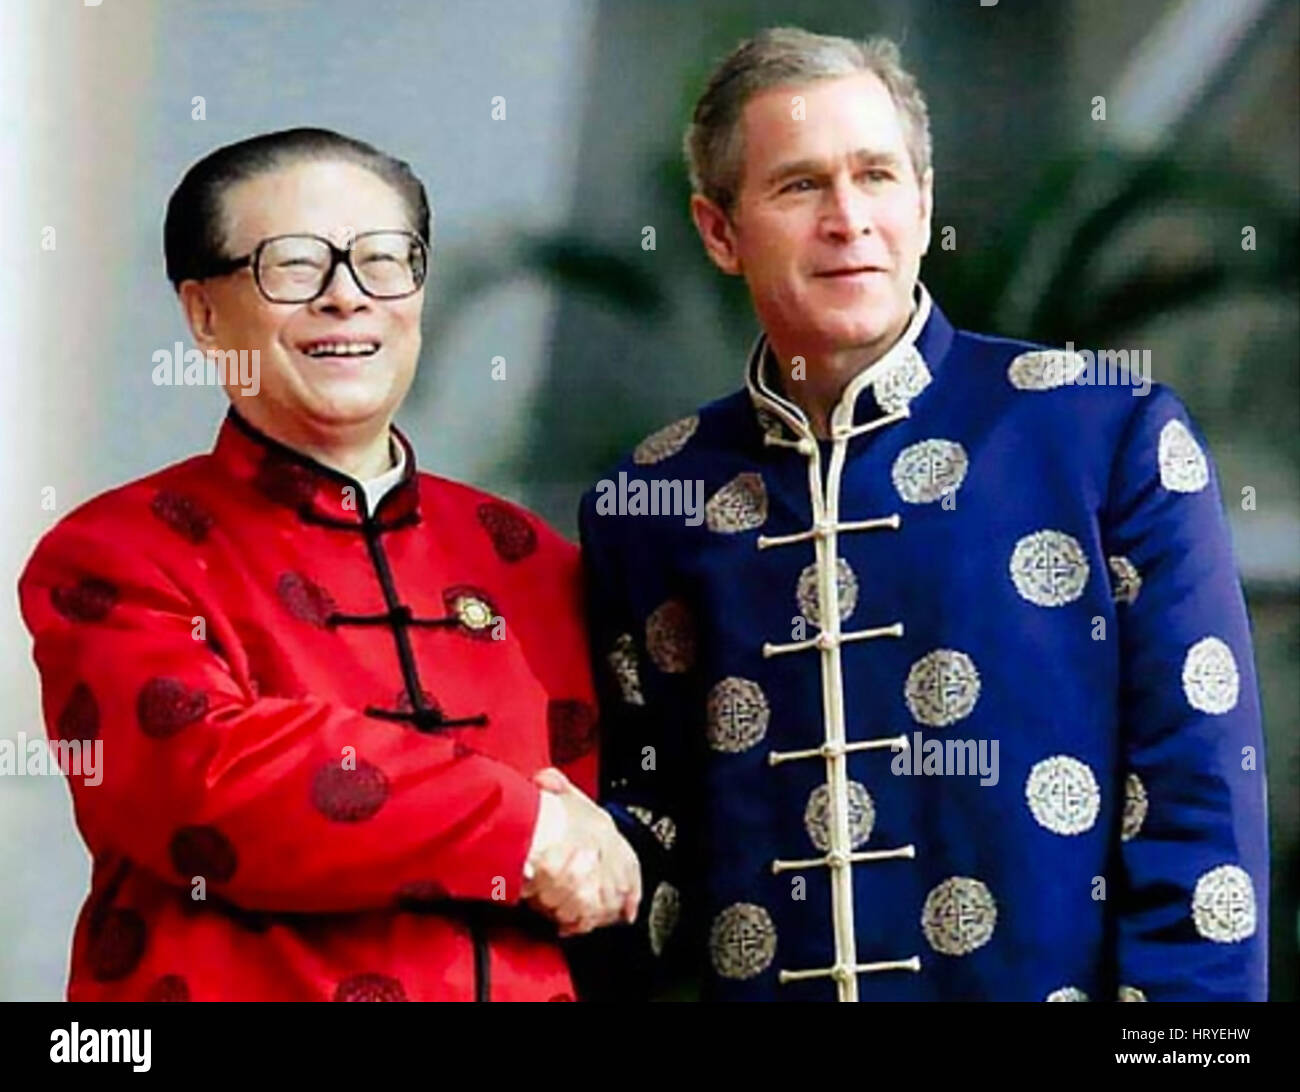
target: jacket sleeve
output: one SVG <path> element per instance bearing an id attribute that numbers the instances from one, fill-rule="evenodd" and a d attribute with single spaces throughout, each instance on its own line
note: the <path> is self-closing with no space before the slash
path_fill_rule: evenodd
<path id="1" fill-rule="evenodd" d="M 634 924 L 608 927 L 571 944 L 571 961 L 584 999 L 640 999 L 667 988 L 689 963 L 689 943 L 695 887 L 690 878 L 696 832 L 692 772 L 701 769 L 690 743 L 693 736 L 703 740 L 703 729 L 690 713 L 695 677 L 691 669 L 695 634 L 688 609 L 649 533 L 631 536 L 617 517 L 599 515 L 589 493 L 579 511 L 588 623 L 601 724 L 600 799 L 636 852 L 642 869 L 643 895 L 638 918 Z"/>
<path id="2" fill-rule="evenodd" d="M 1250 629 L 1215 470 L 1202 437 L 1177 398 L 1158 386 L 1132 414 L 1113 469 L 1105 542 L 1120 627 L 1122 761 L 1125 796 L 1118 846 L 1117 965 L 1120 1000 L 1264 1000 L 1267 980 L 1268 839 L 1263 744 Z"/>
<path id="3" fill-rule="evenodd" d="M 495 500 L 490 507 L 498 512 L 508 512 L 518 527 L 527 528 L 525 540 L 537 543 L 535 549 L 516 565 L 503 565 L 502 584 L 510 590 L 511 607 L 508 618 L 533 673 L 548 693 L 547 720 L 551 762 L 588 796 L 597 796 L 598 730 L 583 609 L 582 572 L 577 548 L 527 511 Z"/>
<path id="4" fill-rule="evenodd" d="M 75 743 L 101 752 L 96 777 L 70 776 L 77 821 L 91 851 L 114 850 L 175 884 L 193 887 L 200 876 L 206 889 L 242 907 L 293 912 L 351 911 L 390 905 L 405 893 L 516 902 L 538 809 L 538 792 L 522 774 L 490 758 L 456 749 L 451 739 L 422 737 L 417 744 L 352 708 L 313 698 L 258 698 L 238 683 L 223 659 L 194 633 L 194 616 L 208 613 L 178 588 L 160 563 L 126 549 L 108 528 L 79 526 L 75 514 L 44 537 L 19 581 L 21 611 L 33 639 L 48 733 L 56 748 Z"/>

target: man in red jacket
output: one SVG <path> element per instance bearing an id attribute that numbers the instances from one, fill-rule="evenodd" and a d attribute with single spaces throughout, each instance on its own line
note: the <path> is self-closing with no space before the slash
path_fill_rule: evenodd
<path id="1" fill-rule="evenodd" d="M 412 446 L 390 423 L 416 371 L 431 217 L 423 187 L 406 165 L 360 142 L 322 130 L 289 130 L 218 149 L 190 169 L 170 201 L 165 230 L 166 265 L 199 352 L 220 363 L 245 351 L 255 367 L 218 372 L 233 404 L 212 450 L 89 501 L 43 537 L 20 580 L 22 616 L 33 635 L 50 738 L 103 749 L 97 779 L 70 777 L 78 826 L 94 858 L 92 888 L 73 937 L 69 1000 L 572 1000 L 574 987 L 556 937 L 635 917 L 640 881 L 635 856 L 588 794 L 594 788 L 596 725 L 581 618 L 577 551 L 528 512 L 465 486 L 416 471 Z"/>

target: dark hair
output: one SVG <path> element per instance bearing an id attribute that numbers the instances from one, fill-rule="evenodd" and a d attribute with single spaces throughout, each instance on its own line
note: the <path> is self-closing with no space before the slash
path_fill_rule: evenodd
<path id="1" fill-rule="evenodd" d="M 177 290 L 182 281 L 203 276 L 213 262 L 234 256 L 225 252 L 222 199 L 229 186 L 273 170 L 307 161 L 339 160 L 361 166 L 390 184 L 402 197 L 408 209 L 411 230 L 416 231 L 426 243 L 430 243 L 430 210 L 424 185 L 405 161 L 395 158 L 362 141 L 326 129 L 296 128 L 263 134 L 216 149 L 190 167 L 168 201 L 164 225 L 164 255 L 167 276 Z"/>

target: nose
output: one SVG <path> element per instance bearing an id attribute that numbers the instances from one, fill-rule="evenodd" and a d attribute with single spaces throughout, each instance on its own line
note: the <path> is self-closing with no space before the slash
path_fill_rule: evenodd
<path id="1" fill-rule="evenodd" d="M 346 316 L 365 309 L 369 309 L 370 300 L 361 290 L 347 265 L 340 261 L 334 269 L 330 279 L 321 295 L 312 302 L 311 306 L 322 313 Z"/>
<path id="2" fill-rule="evenodd" d="M 830 238 L 838 242 L 847 242 L 871 231 L 870 199 L 851 179 L 846 176 L 836 178 L 833 183 L 824 190 L 825 199 L 820 224 L 822 231 Z"/>

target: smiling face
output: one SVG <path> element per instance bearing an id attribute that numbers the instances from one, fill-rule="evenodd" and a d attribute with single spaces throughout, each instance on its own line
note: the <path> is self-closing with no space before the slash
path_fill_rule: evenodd
<path id="1" fill-rule="evenodd" d="M 272 303 L 260 294 L 250 269 L 181 286 L 181 300 L 197 344 L 204 349 L 260 351 L 260 392 L 245 398 L 233 385 L 226 389 L 239 412 L 260 430 L 293 446 L 328 439 L 365 437 L 385 432 L 413 379 L 421 343 L 420 324 L 424 290 L 397 300 L 374 299 L 361 292 L 346 267 L 339 265 L 321 297 L 302 304 Z M 343 246 L 362 232 L 410 228 L 409 215 L 400 193 L 372 172 L 346 161 L 318 160 L 278 168 L 233 185 L 224 194 L 225 251 L 232 256 L 250 253 L 264 238 L 291 233 L 315 234 Z"/>
<path id="2" fill-rule="evenodd" d="M 910 317 L 920 261 L 929 244 L 932 191 L 932 172 L 918 179 L 908 151 L 903 122 L 884 83 L 870 73 L 763 91 L 747 101 L 742 117 L 745 158 L 738 196 L 729 216 L 700 194 L 692 198 L 692 212 L 711 258 L 725 271 L 745 276 L 757 314 L 778 352 L 821 357 L 864 349 L 873 360 L 901 335 Z M 803 96 L 803 120 L 795 116 L 794 96 Z"/>

